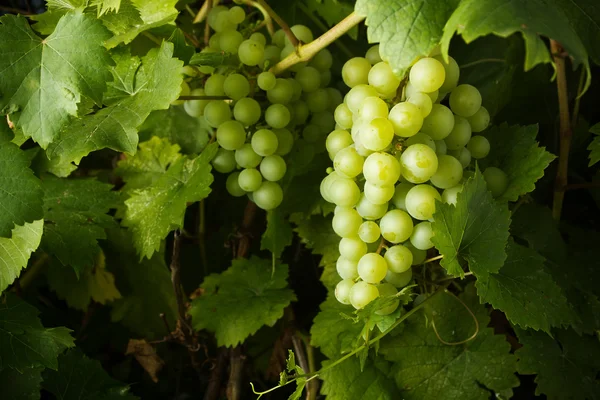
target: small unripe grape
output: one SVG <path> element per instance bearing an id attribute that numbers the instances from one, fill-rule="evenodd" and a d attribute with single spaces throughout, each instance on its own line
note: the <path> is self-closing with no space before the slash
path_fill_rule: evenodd
<path id="1" fill-rule="evenodd" d="M 268 181 L 264 181 L 261 185 L 257 190 L 253 192 L 253 200 L 259 208 L 266 210 L 271 210 L 279 206 L 283 199 L 283 192 L 281 188 L 277 183 Z"/>
<path id="2" fill-rule="evenodd" d="M 342 71 L 342 77 L 344 82 L 348 87 L 352 88 L 358 85 L 368 83 L 368 75 L 371 68 L 371 63 L 365 58 L 359 57 L 355 57 L 345 62 Z"/>
<path id="3" fill-rule="evenodd" d="M 259 165 L 263 158 L 255 152 L 250 144 L 246 143 L 239 149 L 235 150 L 235 159 L 238 165 L 244 168 L 255 168 Z"/>
<path id="4" fill-rule="evenodd" d="M 457 86 L 459 78 L 460 72 L 459 66 L 456 61 L 452 57 L 448 56 L 450 62 L 446 63 L 441 55 L 433 57 L 440 62 L 443 66 L 445 70 L 445 79 L 442 85 L 439 90 L 446 93 L 451 91 Z"/>
<path id="5" fill-rule="evenodd" d="M 408 213 L 414 218 L 420 220 L 427 220 L 431 219 L 436 209 L 436 200 L 441 201 L 441 197 L 438 191 L 432 186 L 423 184 L 421 185 L 417 185 L 411 189 L 410 189 L 405 198 L 405 202 Z"/>
<path id="6" fill-rule="evenodd" d="M 367 253 L 367 247 L 366 243 L 357 237 L 352 238 L 342 238 L 339 243 L 339 251 L 341 255 L 347 259 L 357 261 L 363 256 Z"/>
<path id="7" fill-rule="evenodd" d="M 450 155 L 443 155 L 438 157 L 438 168 L 435 174 L 430 179 L 431 183 L 437 187 L 442 189 L 446 189 L 454 186 L 458 184 L 462 178 L 463 174 L 463 168 L 460 161 Z"/>
<path id="8" fill-rule="evenodd" d="M 344 279 L 337 284 L 335 290 L 335 296 L 338 301 L 343 304 L 348 305 L 350 304 L 349 295 L 350 297 L 350 292 L 355 283 L 353 279 Z"/>
<path id="9" fill-rule="evenodd" d="M 262 182 L 262 176 L 259 171 L 253 168 L 249 168 L 241 171 L 239 175 L 238 180 L 239 185 L 244 191 L 249 192 L 253 192 L 259 188 Z"/>
<path id="10" fill-rule="evenodd" d="M 360 226 L 358 232 L 359 237 L 363 242 L 370 243 L 374 243 L 379 239 L 380 235 L 380 229 L 377 223 L 372 221 L 364 221 Z"/>
<path id="11" fill-rule="evenodd" d="M 467 145 L 471 137 L 471 126 L 466 118 L 455 115 L 454 117 L 455 121 L 453 129 L 450 133 L 444 140 L 449 150 L 457 150 Z"/>
<path id="12" fill-rule="evenodd" d="M 220 126 L 223 123 L 231 119 L 231 110 L 226 102 L 219 100 L 211 100 L 206 106 L 204 110 L 204 116 L 206 121 L 211 127 L 216 128 Z"/>
<path id="13" fill-rule="evenodd" d="M 470 152 L 473 158 L 478 159 L 485 158 L 489 154 L 490 148 L 490 143 L 485 137 L 481 136 L 473 136 L 467 144 L 467 148 Z"/>
<path id="14" fill-rule="evenodd" d="M 252 148 L 258 155 L 263 156 L 268 156 L 275 153 L 277 149 L 278 145 L 277 136 L 271 130 L 265 129 L 261 129 L 253 134 L 251 141 Z"/>
<path id="15" fill-rule="evenodd" d="M 233 120 L 230 120 L 225 122 L 220 125 L 217 130 L 216 137 L 217 141 L 222 148 L 229 150 L 236 150 L 240 148 L 244 145 L 246 138 L 246 133 L 241 123 Z"/>
<path id="16" fill-rule="evenodd" d="M 411 137 L 407 139 L 404 143 L 404 147 L 409 147 L 415 144 L 422 144 L 426 145 L 432 149 L 437 154 L 437 141 L 433 140 L 430 136 L 422 132 L 418 132 L 418 133 Z"/>
<path id="17" fill-rule="evenodd" d="M 343 279 L 354 279 L 358 277 L 357 264 L 357 260 L 351 260 L 344 257 L 340 256 L 336 263 L 336 270 L 339 276 Z"/>
<path id="18" fill-rule="evenodd" d="M 419 91 L 427 93 L 439 90 L 445 80 L 445 70 L 443 65 L 437 60 L 433 58 L 422 58 L 413 65 L 409 74 L 409 78 L 412 85 Z"/>
<path id="19" fill-rule="evenodd" d="M 239 185 L 238 180 L 240 172 L 232 172 L 228 177 L 226 181 L 226 188 L 229 194 L 230 194 L 235 197 L 240 197 L 245 195 L 246 193 Z"/>
<path id="20" fill-rule="evenodd" d="M 438 104 L 434 104 L 430 113 L 423 121 L 421 131 L 429 135 L 435 140 L 440 140 L 446 138 L 451 132 L 454 126 L 455 120 L 454 116 L 451 110 L 446 107 L 446 106 Z"/>
<path id="21" fill-rule="evenodd" d="M 226 77 L 221 74 L 212 74 L 206 81 L 204 87 L 205 93 L 210 96 L 225 96 L 224 88 L 224 84 Z"/>
<path id="22" fill-rule="evenodd" d="M 379 297 L 379 292 L 376 286 L 370 284 L 363 281 L 358 281 L 360 282 L 355 283 L 350 290 L 349 299 L 352 306 L 356 309 L 362 309 L 372 301 Z"/>
<path id="23" fill-rule="evenodd" d="M 224 173 L 228 173 L 234 170 L 236 166 L 235 156 L 233 151 L 226 150 L 222 148 L 220 148 L 215 156 L 211 162 L 214 168 L 217 172 Z"/>
<path id="24" fill-rule="evenodd" d="M 399 244 L 390 247 L 385 251 L 384 258 L 388 265 L 388 269 L 395 273 L 401 273 L 411 268 L 413 259 L 413 255 L 409 248 Z"/>
<path id="25" fill-rule="evenodd" d="M 243 40 L 239 45 L 237 52 L 239 58 L 242 63 L 249 66 L 255 66 L 262 62 L 265 55 L 265 50 L 263 44 L 257 41 L 253 40 Z"/>
<path id="26" fill-rule="evenodd" d="M 469 150 L 464 147 L 458 150 L 452 150 L 448 151 L 448 155 L 450 155 L 458 159 L 464 169 L 465 168 L 470 164 L 471 160 L 471 154 Z"/>
<path id="27" fill-rule="evenodd" d="M 356 237 L 358 233 L 358 230 L 363 221 L 361 217 L 356 210 L 352 209 L 345 209 L 335 214 L 332 221 L 332 226 L 334 231 L 338 236 L 343 237 Z"/>
<path id="28" fill-rule="evenodd" d="M 480 93 L 474 86 L 466 84 L 462 84 L 458 86 L 451 92 L 449 101 L 450 107 L 455 114 L 465 117 L 471 117 L 481 108 L 482 98 Z"/>
<path id="29" fill-rule="evenodd" d="M 292 149 L 294 142 L 294 137 L 292 133 L 287 129 L 283 128 L 281 129 L 274 129 L 273 131 L 277 138 L 278 142 L 278 146 L 275 154 L 282 156 L 288 154 Z"/>
<path id="30" fill-rule="evenodd" d="M 271 155 L 264 158 L 263 159 L 260 164 L 260 171 L 265 180 L 276 182 L 283 178 L 287 170 L 286 164 L 284 160 L 281 156 L 277 155 Z"/>
<path id="31" fill-rule="evenodd" d="M 384 216 L 388 209 L 388 203 L 378 204 L 371 203 L 363 194 L 356 205 L 356 210 L 362 218 L 369 220 L 375 220 L 379 219 Z"/>
<path id="32" fill-rule="evenodd" d="M 227 30 L 221 32 L 219 40 L 219 45 L 222 51 L 234 54 L 237 54 L 241 43 L 244 41 L 243 35 L 239 32 L 235 30 Z"/>
<path id="33" fill-rule="evenodd" d="M 490 115 L 487 109 L 482 106 L 475 114 L 467 118 L 471 126 L 473 132 L 481 132 L 487 128 L 490 122 Z"/>
<path id="34" fill-rule="evenodd" d="M 388 269 L 388 273 L 386 274 L 385 281 L 391 284 L 397 288 L 401 288 L 406 286 L 412 279 L 412 267 L 406 271 L 402 273 L 395 273 Z"/>
<path id="35" fill-rule="evenodd" d="M 261 108 L 258 102 L 252 98 L 247 97 L 241 99 L 236 102 L 233 111 L 234 118 L 245 126 L 254 125 L 260 119 L 261 113 Z"/>
<path id="36" fill-rule="evenodd" d="M 385 278 L 388 269 L 386 261 L 384 259 L 381 255 L 374 253 L 368 253 L 363 256 L 359 259 L 357 270 L 358 270 L 358 274 L 362 280 L 368 283 L 378 283 Z"/>
<path id="37" fill-rule="evenodd" d="M 370 47 L 366 53 L 365 58 L 373 65 L 374 65 L 382 61 L 379 51 L 379 44 L 378 44 L 371 47 Z"/>
<path id="38" fill-rule="evenodd" d="M 330 70 L 333 63 L 333 57 L 330 51 L 326 48 L 320 51 L 314 56 L 309 65 L 321 71 L 326 71 Z"/>
<path id="39" fill-rule="evenodd" d="M 483 176 L 486 182 L 487 187 L 495 198 L 500 196 L 506 191 L 509 182 L 508 177 L 506 173 L 500 169 L 495 167 L 487 167 L 483 173 Z"/>
<path id="40" fill-rule="evenodd" d="M 283 128 L 289 124 L 291 117 L 290 112 L 286 106 L 282 104 L 271 104 L 267 109 L 265 113 L 265 120 L 271 127 L 276 129 Z"/>
<path id="41" fill-rule="evenodd" d="M 430 241 L 433 236 L 433 230 L 430 222 L 425 221 L 415 225 L 410 239 L 411 244 L 416 248 L 422 250 L 427 250 L 433 247 L 433 243 Z"/>
<path id="42" fill-rule="evenodd" d="M 250 90 L 250 85 L 246 77 L 240 74 L 229 74 L 223 84 L 224 94 L 235 100 L 238 100 L 245 97 L 249 94 Z"/>
<path id="43" fill-rule="evenodd" d="M 413 183 L 403 182 L 396 185 L 394 194 L 391 200 L 392 204 L 398 209 L 406 211 L 405 200 L 406 195 L 411 188 L 415 186 Z"/>
<path id="44" fill-rule="evenodd" d="M 380 226 L 382 236 L 388 241 L 395 244 L 406 241 L 410 236 L 413 230 L 413 222 L 408 213 L 402 210 L 396 209 L 387 212 L 381 219 L 379 224 Z"/>
<path id="45" fill-rule="evenodd" d="M 260 89 L 267 91 L 275 87 L 276 81 L 276 77 L 273 73 L 269 71 L 266 71 L 259 74 L 257 79 L 257 83 Z"/>

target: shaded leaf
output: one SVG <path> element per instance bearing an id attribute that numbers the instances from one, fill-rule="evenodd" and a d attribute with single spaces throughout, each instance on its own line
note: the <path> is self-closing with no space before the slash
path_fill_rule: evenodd
<path id="1" fill-rule="evenodd" d="M 16 226 L 12 233 L 11 238 L 0 238 L 0 293 L 10 285 L 20 274 L 22 269 L 26 267 L 30 256 L 39 246 L 43 230 L 43 220 L 39 220 L 30 224 L 26 224 L 22 226 Z"/>
<path id="2" fill-rule="evenodd" d="M 288 221 L 284 217 L 279 209 L 275 209 L 267 212 L 267 227 L 262 236 L 261 245 L 261 250 L 265 249 L 270 251 L 273 254 L 275 258 L 279 258 L 284 249 L 292 243 L 293 234 L 292 229 Z"/>
<path id="3" fill-rule="evenodd" d="M 2 393 L 6 399 L 15 400 L 40 400 L 40 391 L 42 379 L 42 375 L 43 367 L 37 367 L 35 368 L 29 368 L 21 372 L 13 369 L 8 369 L 0 370 L 0 387 L 2 387 Z"/>

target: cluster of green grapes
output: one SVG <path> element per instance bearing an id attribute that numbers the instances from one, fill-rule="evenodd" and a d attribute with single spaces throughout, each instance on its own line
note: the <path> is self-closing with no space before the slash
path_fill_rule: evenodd
<path id="1" fill-rule="evenodd" d="M 183 106 L 188 114 L 195 117 L 203 116 L 208 124 L 216 130 L 216 139 L 220 148 L 212 163 L 216 171 L 229 174 L 225 185 L 231 195 L 238 197 L 246 195 L 259 207 L 266 210 L 274 209 L 282 202 L 283 192 L 279 182 L 286 174 L 288 166 L 284 157 L 290 153 L 293 147 L 312 148 L 323 147 L 327 135 L 335 126 L 333 111 L 342 101 L 342 95 L 338 90 L 327 87 L 331 79 L 332 54 L 326 49 L 320 51 L 310 62 L 296 65 L 282 77 L 277 77 L 266 69 L 295 50 L 283 30 L 277 31 L 271 39 L 271 44 L 267 44 L 267 38 L 261 32 L 253 32 L 252 23 L 244 24 L 246 17 L 244 9 L 238 6 L 231 7 L 217 6 L 212 8 L 208 16 L 208 23 L 215 32 L 210 39 L 209 46 L 202 51 L 226 53 L 236 58 L 233 66 L 223 66 L 216 68 L 201 66 L 199 70 L 204 85 L 189 91 L 190 96 L 226 96 L 226 100 L 186 100 Z M 309 28 L 297 24 L 290 29 L 301 42 L 308 43 L 313 40 L 313 35 Z"/>
<path id="2" fill-rule="evenodd" d="M 388 63 L 381 60 L 377 45 L 364 56 L 348 59 L 342 70 L 343 81 L 351 88 L 335 111 L 336 128 L 327 136 L 326 147 L 334 166 L 321 183 L 321 194 L 325 200 L 336 205 L 332 223 L 334 231 L 342 238 L 339 244 L 340 256 L 335 267 L 342 280 L 336 287 L 335 295 L 339 302 L 361 309 L 378 297 L 393 295 L 412 280 L 412 266 L 423 263 L 428 249 L 432 248 L 432 220 L 437 201 L 455 204 L 463 183 L 472 173 L 471 160 L 485 158 L 490 150 L 490 143 L 484 136 L 472 134 L 485 131 L 490 119 L 489 113 L 482 105 L 481 95 L 475 87 L 465 84 L 458 85 L 459 67 L 451 56 L 447 64 L 440 55 L 420 59 L 411 67 L 406 85 L 400 90 L 401 83 Z M 493 196 L 500 196 L 505 190 L 508 182 L 506 174 L 498 168 L 487 168 L 483 174 Z M 397 302 L 377 312 L 388 315 L 398 307 Z"/>

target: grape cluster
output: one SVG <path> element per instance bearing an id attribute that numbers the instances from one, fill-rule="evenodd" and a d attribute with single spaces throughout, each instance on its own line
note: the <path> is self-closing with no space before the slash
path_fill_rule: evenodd
<path id="1" fill-rule="evenodd" d="M 440 55 L 420 59 L 411 67 L 406 85 L 399 91 L 401 83 L 388 63 L 380 58 L 378 46 L 373 46 L 364 56 L 349 59 L 342 68 L 342 78 L 350 90 L 334 112 L 336 127 L 327 137 L 326 148 L 333 163 L 321 185 L 322 198 L 336 206 L 332 223 L 334 232 L 342 238 L 339 243 L 340 256 L 336 265 L 341 280 L 336 287 L 335 296 L 342 303 L 360 309 L 378 297 L 393 295 L 412 280 L 412 266 L 425 262 L 427 250 L 433 247 L 431 224 L 437 201 L 455 204 L 463 183 L 473 172 L 472 160 L 486 157 L 490 150 L 490 143 L 484 136 L 472 134 L 484 131 L 489 123 L 490 117 L 476 88 L 467 84 L 458 85 L 459 67 L 451 56 L 447 64 Z M 507 175 L 498 168 L 487 168 L 483 175 L 494 197 L 501 195 L 507 187 Z M 397 302 L 377 312 L 388 315 L 398 307 Z"/>
<path id="2" fill-rule="evenodd" d="M 217 6 L 212 8 L 208 16 L 208 23 L 215 32 L 210 39 L 209 46 L 202 52 L 217 52 L 229 54 L 236 58 L 235 66 L 222 66 L 217 69 L 205 66 L 200 67 L 199 72 L 205 78 L 202 86 L 188 92 L 193 96 L 226 96 L 229 100 L 186 100 L 183 106 L 188 114 L 195 117 L 203 116 L 208 124 L 216 130 L 216 140 L 221 147 L 212 162 L 215 171 L 229 174 L 225 185 L 231 195 L 237 197 L 246 195 L 261 208 L 267 210 L 274 209 L 282 202 L 283 192 L 279 182 L 286 174 L 288 167 L 285 157 L 295 148 L 309 149 L 314 154 L 317 147 L 323 147 L 327 134 L 335 127 L 333 112 L 342 101 L 342 95 L 337 89 L 327 88 L 331 78 L 332 55 L 327 49 L 322 50 L 309 62 L 296 65 L 285 76 L 277 77 L 266 69 L 295 50 L 282 29 L 273 35 L 270 45 L 262 33 L 254 31 L 251 23 L 245 24 L 246 16 L 244 9 L 238 6 L 231 7 Z M 302 43 L 310 43 L 313 39 L 313 35 L 309 28 L 297 24 L 290 29 Z"/>

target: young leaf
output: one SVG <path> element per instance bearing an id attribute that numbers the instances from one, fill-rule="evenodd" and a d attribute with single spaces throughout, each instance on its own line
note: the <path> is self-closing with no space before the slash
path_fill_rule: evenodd
<path id="1" fill-rule="evenodd" d="M 36 367 L 34 368 L 28 368 L 21 372 L 14 369 L 6 369 L 0 370 L 0 386 L 2 389 L 3 398 L 14 400 L 40 400 L 40 393 L 43 367 Z"/>
<path id="2" fill-rule="evenodd" d="M 414 399 L 433 398 L 442 400 L 459 398 L 478 399 L 488 399 L 491 391 L 506 392 L 519 385 L 518 379 L 514 374 L 516 367 L 516 357 L 510 354 L 510 346 L 503 335 L 494 335 L 493 329 L 487 327 L 490 320 L 487 309 L 480 305 L 474 286 L 469 284 L 460 298 L 475 315 L 478 322 L 478 333 L 474 320 L 463 304 L 449 294 L 443 294 L 432 300 L 426 308 L 429 315 L 422 311 L 407 319 L 402 334 L 394 337 L 387 337 L 382 340 L 380 350 L 387 360 L 394 362 L 392 371 L 403 399 Z M 471 337 L 477 331 L 474 339 L 452 346 L 442 343 L 441 339 L 447 342 L 461 342 Z"/>
<path id="3" fill-rule="evenodd" d="M 579 336 L 572 330 L 558 330 L 554 332 L 554 338 L 544 333 L 515 328 L 519 341 L 524 346 L 517 350 L 515 354 L 518 358 L 517 370 L 521 375 L 537 374 L 535 381 L 538 385 L 535 391 L 537 395 L 545 394 L 549 399 L 596 399 L 600 393 L 600 384 L 597 379 L 597 375 L 600 371 L 600 346 L 596 337 L 587 335 Z"/>
<path id="4" fill-rule="evenodd" d="M 24 301 L 9 293 L 3 302 L 0 302 L 0 369 L 11 368 L 23 373 L 26 369 L 43 366 L 52 369 L 56 369 L 58 365 L 57 359 L 58 355 L 68 348 L 74 346 L 74 340 L 70 334 L 71 330 L 64 327 L 52 328 L 44 328 L 38 317 L 38 310 Z"/>
<path id="5" fill-rule="evenodd" d="M 590 161 L 588 165 L 590 167 L 596 164 L 600 159 L 600 122 L 590 128 L 590 132 L 596 135 L 593 140 L 589 145 L 587 149 L 590 150 L 590 156 L 589 154 Z"/>
<path id="6" fill-rule="evenodd" d="M 77 105 L 85 95 L 98 105 L 102 105 L 102 95 L 110 78 L 108 67 L 111 63 L 103 42 L 109 37 L 109 33 L 98 20 L 85 14 L 77 13 L 69 13 L 60 19 L 53 33 L 45 39 L 38 37 L 31 29 L 26 19 L 20 16 L 6 15 L 0 18 L 0 70 L 4 71 L 0 78 L 0 91 L 3 95 L 0 101 L 0 108 L 3 113 L 10 114 L 15 125 L 23 130 L 26 137 L 31 137 L 44 148 L 54 141 L 60 130 L 77 112 Z"/>
<path id="7" fill-rule="evenodd" d="M 206 329 L 215 333 L 219 346 L 234 346 L 242 342 L 264 325 L 273 326 L 277 320 L 283 316 L 284 309 L 296 298 L 292 290 L 286 288 L 288 273 L 287 265 L 280 264 L 276 266 L 275 274 L 271 277 L 271 261 L 253 257 L 249 259 L 238 259 L 234 260 L 231 267 L 221 274 L 213 274 L 208 276 L 201 286 L 205 293 L 193 301 L 189 312 L 192 317 L 193 327 L 197 330 Z"/>
<path id="8" fill-rule="evenodd" d="M 464 276 L 461 262 L 467 262 L 471 271 L 478 276 L 483 276 L 489 273 L 497 272 L 502 266 L 506 257 L 505 249 L 509 234 L 510 214 L 506 205 L 495 202 L 479 170 L 477 170 L 474 176 L 465 183 L 464 188 L 459 194 L 456 206 L 449 204 L 437 202 L 432 226 L 434 233 L 432 241 L 443 256 L 441 264 L 451 275 Z"/>
<path id="9" fill-rule="evenodd" d="M 600 21 L 600 8 L 595 0 L 558 0 L 554 2 L 560 7 L 567 17 L 570 24 L 579 36 L 591 58 L 596 64 L 600 64 L 600 47 L 597 38 L 600 37 L 600 26 L 597 21 Z"/>
<path id="10" fill-rule="evenodd" d="M 22 269 L 26 267 L 30 256 L 38 248 L 42 236 L 43 226 L 43 220 L 39 220 L 29 224 L 27 223 L 22 226 L 17 226 L 13 229 L 11 238 L 4 238 L 0 237 L 0 293 L 10 285 L 20 274 Z"/>
<path id="11" fill-rule="evenodd" d="M 548 152 L 543 147 L 539 147 L 536 138 L 538 131 L 538 125 L 518 126 L 510 126 L 505 123 L 498 126 L 493 127 L 484 132 L 484 136 L 489 140 L 491 148 L 490 154 L 486 158 L 482 159 L 480 165 L 482 169 L 491 166 L 499 168 L 507 174 L 509 182 L 508 187 L 499 199 L 509 201 L 517 201 L 520 196 L 534 190 L 536 181 L 542 177 L 546 168 L 556 157 Z"/>
<path id="12" fill-rule="evenodd" d="M 61 356 L 59 360 L 57 371 L 47 370 L 43 373 L 43 380 L 42 387 L 49 392 L 55 395 L 58 400 L 92 400 L 101 399 L 114 400 L 118 399 L 125 400 L 135 400 L 139 398 L 129 393 L 128 387 L 124 384 L 110 377 L 107 372 L 103 369 L 99 361 L 91 359 L 86 356 L 78 349 L 74 349 Z"/>
<path id="13" fill-rule="evenodd" d="M 300 366 L 296 365 L 294 352 L 290 348 L 288 351 L 288 358 L 286 362 L 286 369 L 289 374 L 296 375 L 302 375 L 306 373 Z M 295 384 L 296 388 L 294 392 L 289 396 L 288 400 L 299 400 L 305 387 L 307 382 L 307 378 L 303 377 L 296 378 Z M 283 379 L 287 379 L 287 377 Z"/>
<path id="14" fill-rule="evenodd" d="M 278 208 L 267 213 L 267 227 L 262 236 L 261 245 L 261 250 L 265 249 L 271 251 L 276 258 L 279 258 L 284 249 L 292 243 L 292 238 L 293 234 L 292 229 L 288 221 L 283 216 Z"/>

